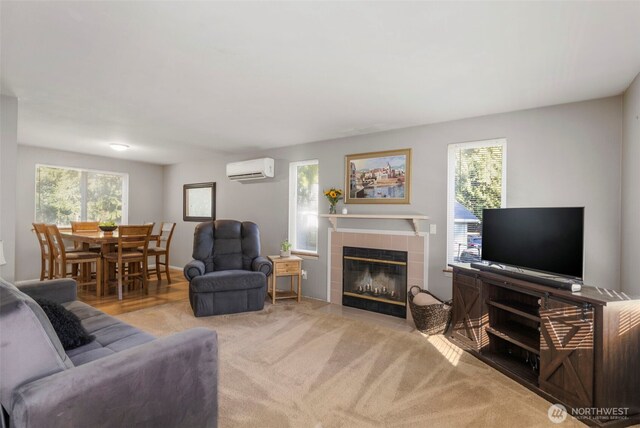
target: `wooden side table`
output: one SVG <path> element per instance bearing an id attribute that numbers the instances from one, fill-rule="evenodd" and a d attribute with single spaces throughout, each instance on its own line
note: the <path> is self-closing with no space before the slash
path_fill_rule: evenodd
<path id="1" fill-rule="evenodd" d="M 273 263 L 273 272 L 269 279 L 268 291 L 274 305 L 277 299 L 281 299 L 296 298 L 299 303 L 301 300 L 302 258 L 296 256 L 282 257 L 275 255 L 271 255 L 267 257 Z M 281 290 L 277 290 L 277 278 L 290 276 L 290 291 Z M 297 293 L 294 289 L 294 277 L 297 277 Z"/>

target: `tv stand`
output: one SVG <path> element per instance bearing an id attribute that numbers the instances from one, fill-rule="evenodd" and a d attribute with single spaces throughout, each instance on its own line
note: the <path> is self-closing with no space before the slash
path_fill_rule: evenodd
<path id="1" fill-rule="evenodd" d="M 640 371 L 637 366 L 640 352 L 640 300 L 631 298 L 620 292 L 593 287 L 585 287 L 578 293 L 547 286 L 536 277 L 516 278 L 507 273 L 476 269 L 467 264 L 453 264 L 453 310 L 451 324 L 446 334 L 453 342 L 553 403 L 562 403 L 570 413 L 577 408 L 627 408 L 628 419 L 617 418 L 581 420 L 589 424 L 625 426 L 640 422 Z"/>

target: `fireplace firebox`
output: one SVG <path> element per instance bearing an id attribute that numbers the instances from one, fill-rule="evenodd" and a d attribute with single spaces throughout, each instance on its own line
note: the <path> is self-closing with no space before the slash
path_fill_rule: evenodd
<path id="1" fill-rule="evenodd" d="M 399 251 L 344 246 L 343 251 L 343 288 L 342 305 L 348 306 L 394 316 L 401 318 L 406 318 L 407 294 L 407 252 Z"/>

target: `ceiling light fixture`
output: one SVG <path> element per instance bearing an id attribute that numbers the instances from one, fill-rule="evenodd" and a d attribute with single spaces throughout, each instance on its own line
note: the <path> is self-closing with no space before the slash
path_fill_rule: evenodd
<path id="1" fill-rule="evenodd" d="M 131 147 L 127 146 L 129 145 L 117 143 L 113 143 L 109 145 L 113 150 L 120 151 L 124 151 L 129 149 Z"/>

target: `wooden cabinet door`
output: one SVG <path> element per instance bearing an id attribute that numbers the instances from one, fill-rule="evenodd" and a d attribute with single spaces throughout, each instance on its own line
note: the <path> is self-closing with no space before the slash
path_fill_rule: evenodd
<path id="1" fill-rule="evenodd" d="M 474 276 L 461 274 L 456 272 L 453 278 L 453 305 L 450 335 L 471 348 L 478 350 L 482 347 L 484 331 L 483 330 L 483 325 L 486 321 L 486 315 L 483 310 L 481 291 L 481 285 Z"/>
<path id="2" fill-rule="evenodd" d="M 565 404 L 574 407 L 591 407 L 593 402 L 594 358 L 594 312 L 592 306 L 584 307 L 575 305 L 550 298 L 542 299 L 542 306 L 540 311 L 541 321 L 541 336 L 539 385 L 542 390 L 552 395 Z"/>

